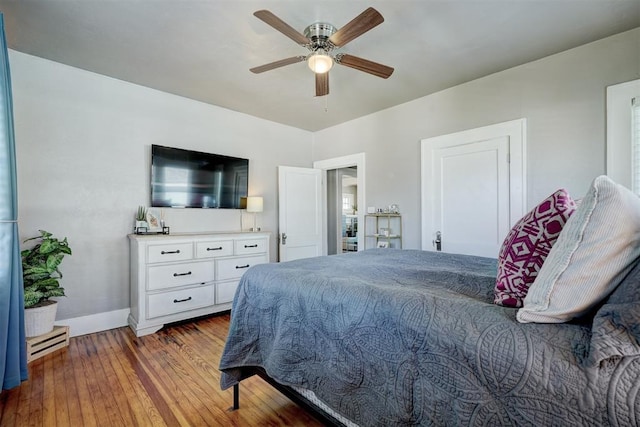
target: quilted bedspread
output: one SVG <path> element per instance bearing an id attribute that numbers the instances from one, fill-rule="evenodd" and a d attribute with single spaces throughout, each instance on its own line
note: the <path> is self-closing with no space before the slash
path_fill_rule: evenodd
<path id="1" fill-rule="evenodd" d="M 355 423 L 364 426 L 420 425 L 485 426 L 489 425 L 568 426 L 638 425 L 640 362 L 638 358 L 611 358 L 594 367 L 585 363 L 591 334 L 590 322 L 559 324 L 520 324 L 515 320 L 516 309 L 492 305 L 496 271 L 496 259 L 412 250 L 374 249 L 357 253 L 254 266 L 244 274 L 235 297 L 228 339 L 220 363 L 222 388 L 228 388 L 248 375 L 242 368 L 260 366 L 279 383 L 311 389 L 326 404 Z"/>

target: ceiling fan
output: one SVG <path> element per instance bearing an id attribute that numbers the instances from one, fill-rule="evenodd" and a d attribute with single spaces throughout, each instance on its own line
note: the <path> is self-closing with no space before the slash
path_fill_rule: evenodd
<path id="1" fill-rule="evenodd" d="M 342 65 L 386 79 L 393 73 L 394 68 L 368 60 L 344 53 L 334 53 L 335 49 L 341 48 L 354 39 L 382 23 L 384 19 L 380 13 L 371 6 L 339 30 L 329 23 L 317 22 L 308 26 L 302 34 L 290 26 L 268 10 L 258 10 L 253 15 L 310 51 L 308 54 L 291 57 L 249 69 L 254 73 L 260 73 L 299 62 L 306 61 L 315 75 L 316 96 L 329 95 L 329 80 L 328 73 L 334 63 Z"/>

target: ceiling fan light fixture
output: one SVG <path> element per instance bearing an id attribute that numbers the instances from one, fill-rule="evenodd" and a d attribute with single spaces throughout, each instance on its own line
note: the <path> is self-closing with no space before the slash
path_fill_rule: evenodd
<path id="1" fill-rule="evenodd" d="M 329 72 L 335 63 L 360 71 L 386 79 L 394 72 L 393 68 L 351 55 L 335 52 L 334 49 L 340 49 L 350 42 L 383 22 L 384 18 L 374 8 L 370 7 L 339 29 L 325 22 L 317 22 L 308 26 L 302 34 L 268 10 L 259 10 L 255 12 L 254 16 L 308 50 L 307 54 L 287 58 L 257 67 L 250 68 L 251 72 L 258 74 L 267 71 L 304 61 L 314 73 L 316 97 L 329 95 Z"/>
<path id="2" fill-rule="evenodd" d="M 314 73 L 321 74 L 328 72 L 332 67 L 334 63 L 333 59 L 323 50 L 321 49 L 310 55 L 307 62 L 309 67 Z"/>

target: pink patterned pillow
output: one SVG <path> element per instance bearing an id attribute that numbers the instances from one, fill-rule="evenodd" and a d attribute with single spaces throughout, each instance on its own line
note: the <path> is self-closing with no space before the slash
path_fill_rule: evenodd
<path id="1" fill-rule="evenodd" d="M 559 189 L 539 204 L 515 224 L 505 239 L 499 252 L 497 277 L 494 292 L 495 297 L 494 302 L 499 305 L 513 307 L 522 307 L 523 301 L 551 248 L 556 241 L 567 220 L 576 208 L 576 204 L 565 189 Z"/>

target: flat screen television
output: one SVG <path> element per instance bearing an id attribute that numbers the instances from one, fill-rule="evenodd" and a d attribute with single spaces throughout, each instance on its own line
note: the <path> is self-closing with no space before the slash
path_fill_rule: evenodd
<path id="1" fill-rule="evenodd" d="M 223 208 L 236 209 L 240 208 L 240 199 L 247 196 L 248 188 L 248 159 L 239 158 L 157 145 L 152 145 L 151 154 L 151 207 L 209 208 Z"/>

